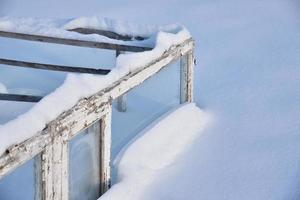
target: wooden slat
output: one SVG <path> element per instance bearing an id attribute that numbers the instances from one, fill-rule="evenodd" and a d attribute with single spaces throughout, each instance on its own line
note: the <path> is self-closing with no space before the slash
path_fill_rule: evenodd
<path id="1" fill-rule="evenodd" d="M 50 136 L 48 132 L 44 130 L 42 135 L 41 132 L 29 139 L 19 144 L 14 145 L 6 150 L 6 151 L 0 158 L 0 179 L 5 176 L 12 171 L 41 152 L 46 146 L 50 144 L 51 140 Z"/>
<path id="2" fill-rule="evenodd" d="M 38 69 L 45 70 L 60 71 L 67 72 L 82 73 L 99 74 L 104 75 L 108 74 L 111 70 L 107 69 L 100 69 L 88 68 L 80 67 L 64 66 L 48 64 L 37 63 L 21 61 L 6 59 L 4 59 L 0 58 L 0 64 L 8 65 L 12 66 L 21 67 Z"/>
<path id="3" fill-rule="evenodd" d="M 10 101 L 14 101 L 31 102 L 38 102 L 44 97 L 40 96 L 26 95 L 14 94 L 10 94 L 0 93 L 0 100 Z"/>
<path id="4" fill-rule="evenodd" d="M 68 31 L 71 31 L 83 34 L 96 34 L 100 35 L 113 39 L 128 41 L 137 40 L 142 40 L 146 39 L 146 38 L 139 36 L 122 35 L 111 31 L 95 29 L 87 28 L 77 28 L 73 29 L 69 29 Z"/>
<path id="5" fill-rule="evenodd" d="M 100 135 L 100 144 L 101 150 L 100 148 L 101 155 L 101 159 L 100 168 L 101 166 L 100 174 L 100 178 L 101 182 L 100 189 L 101 195 L 105 193 L 111 186 L 111 142 L 112 144 L 111 137 L 111 126 L 112 120 L 111 122 L 112 113 L 112 109 L 110 104 L 107 109 L 107 113 L 100 121 L 100 130 L 101 128 Z"/>
<path id="6" fill-rule="evenodd" d="M 0 36 L 4 37 L 34 41 L 51 43 L 68 45 L 84 47 L 95 48 L 126 51 L 133 52 L 138 52 L 150 50 L 153 48 L 148 47 L 144 47 L 127 45 L 115 44 L 100 42 L 89 41 L 73 39 L 60 38 L 56 37 L 44 36 L 40 35 L 36 35 L 20 33 L 3 31 L 0 31 Z"/>
<path id="7" fill-rule="evenodd" d="M 194 59 L 194 52 L 192 51 L 187 54 L 181 57 L 180 62 L 180 71 L 181 69 L 180 76 L 180 103 L 191 102 L 193 102 L 193 80 L 195 60 Z"/>
<path id="8" fill-rule="evenodd" d="M 127 110 L 127 99 L 126 101 L 127 97 L 126 99 L 127 95 L 125 94 L 123 94 L 123 95 L 117 98 L 117 110 L 120 112 L 126 112 Z M 116 52 L 116 57 L 117 57 L 122 53 L 123 53 L 125 52 L 117 51 Z"/>

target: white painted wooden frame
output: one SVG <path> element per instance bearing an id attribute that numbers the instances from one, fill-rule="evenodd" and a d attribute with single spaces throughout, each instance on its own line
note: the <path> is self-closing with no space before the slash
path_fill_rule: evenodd
<path id="1" fill-rule="evenodd" d="M 158 57 L 150 62 L 129 73 L 99 92 L 87 98 L 79 100 L 77 104 L 67 111 L 64 112 L 58 117 L 47 125 L 45 129 L 39 132 L 33 137 L 8 149 L 0 158 L 0 179 L 21 165 L 35 156 L 41 154 L 41 158 L 37 160 L 38 179 L 38 191 L 37 198 L 44 200 L 68 200 L 68 175 L 68 164 L 69 160 L 68 151 L 68 141 L 95 122 L 101 119 L 101 164 L 101 192 L 103 193 L 109 189 L 111 176 L 110 156 L 111 146 L 111 116 L 112 110 L 111 108 L 112 100 L 116 99 L 157 73 L 173 61 L 181 58 L 181 89 L 180 103 L 193 102 L 193 79 L 194 57 L 194 40 L 191 38 L 179 44 L 173 46 Z"/>

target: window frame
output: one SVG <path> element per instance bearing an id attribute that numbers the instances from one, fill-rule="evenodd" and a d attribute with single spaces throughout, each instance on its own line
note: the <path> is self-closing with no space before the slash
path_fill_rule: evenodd
<path id="1" fill-rule="evenodd" d="M 79 100 L 77 104 L 70 109 L 64 112 L 54 120 L 47 124 L 46 128 L 27 140 L 8 149 L 4 154 L 0 156 L 0 179 L 14 170 L 19 166 L 40 153 L 41 157 L 37 162 L 36 172 L 39 179 L 37 187 L 38 194 L 36 195 L 38 199 L 47 200 L 69 200 L 69 170 L 69 163 L 68 146 L 69 140 L 100 119 L 101 125 L 100 133 L 101 143 L 101 195 L 111 187 L 111 130 L 112 100 L 116 99 L 125 94 L 131 89 L 141 84 L 146 80 L 157 73 L 173 61 L 180 59 L 181 67 L 180 95 L 181 100 L 180 103 L 193 102 L 193 70 L 195 62 L 194 55 L 194 40 L 190 38 L 177 45 L 173 45 L 170 49 L 166 51 L 161 55 L 147 64 L 138 68 L 99 92 L 89 97 Z"/>

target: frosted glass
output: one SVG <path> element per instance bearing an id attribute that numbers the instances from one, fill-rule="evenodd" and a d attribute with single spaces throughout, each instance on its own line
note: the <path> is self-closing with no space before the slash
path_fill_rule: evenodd
<path id="1" fill-rule="evenodd" d="M 3 200 L 34 200 L 35 194 L 35 174 L 34 159 L 32 159 L 21 166 L 14 171 L 10 174 L 0 180 L 0 199 Z"/>
<path id="2" fill-rule="evenodd" d="M 127 112 L 120 112 L 117 110 L 116 99 L 113 103 L 112 124 L 112 158 L 114 159 L 120 150 L 143 129 L 163 114 L 180 104 L 180 67 L 179 62 L 177 62 L 165 68 L 153 76 L 137 87 L 128 92 L 127 97 Z"/>
<path id="3" fill-rule="evenodd" d="M 74 138 L 70 141 L 69 148 L 69 170 L 70 174 L 69 183 L 70 191 L 69 195 L 71 200 L 95 200 L 99 198 L 100 194 L 100 123 L 98 122 L 93 125 L 79 134 Z"/>

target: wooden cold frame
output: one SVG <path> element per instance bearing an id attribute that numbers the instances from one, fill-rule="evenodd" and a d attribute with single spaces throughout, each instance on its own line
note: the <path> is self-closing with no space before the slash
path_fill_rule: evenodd
<path id="1" fill-rule="evenodd" d="M 171 48 L 155 59 L 148 63 L 127 74 L 104 89 L 89 97 L 79 100 L 77 104 L 70 109 L 64 112 L 54 120 L 48 123 L 45 129 L 40 131 L 36 135 L 29 139 L 8 149 L 0 158 L 0 179 L 20 165 L 41 152 L 41 178 L 42 182 L 41 193 L 42 200 L 68 200 L 68 142 L 70 139 L 95 122 L 101 119 L 102 147 L 102 157 L 101 176 L 102 182 L 101 191 L 104 192 L 110 187 L 110 157 L 111 135 L 111 104 L 113 100 L 123 95 L 131 89 L 139 85 L 149 78 L 157 73 L 173 61 L 183 57 L 181 64 L 181 103 L 193 101 L 193 76 L 194 59 L 193 55 L 194 47 L 194 41 L 190 38 L 180 44 L 172 46 Z"/>

